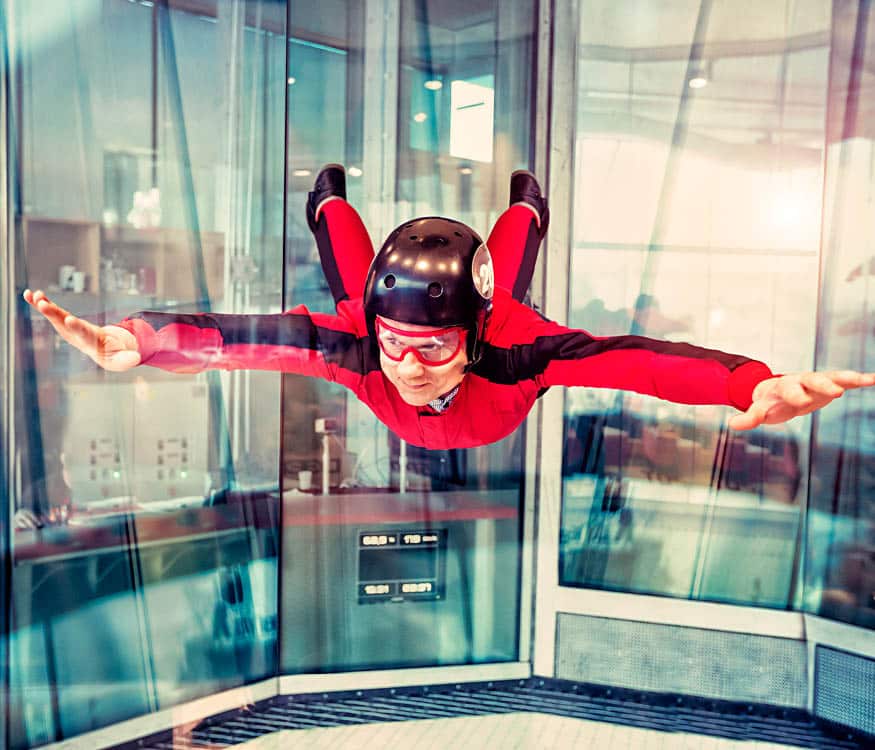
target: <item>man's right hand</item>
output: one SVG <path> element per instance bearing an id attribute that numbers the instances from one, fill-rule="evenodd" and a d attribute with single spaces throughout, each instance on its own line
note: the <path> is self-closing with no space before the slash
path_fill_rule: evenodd
<path id="1" fill-rule="evenodd" d="M 97 326 L 73 315 L 48 299 L 44 292 L 27 290 L 23 294 L 24 299 L 48 320 L 61 338 L 85 354 L 101 367 L 109 371 L 122 372 L 137 366 L 141 360 L 136 337 L 126 329 L 116 326 Z"/>

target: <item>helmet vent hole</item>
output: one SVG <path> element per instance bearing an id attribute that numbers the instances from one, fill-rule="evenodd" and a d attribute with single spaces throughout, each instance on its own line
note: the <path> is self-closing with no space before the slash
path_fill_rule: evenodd
<path id="1" fill-rule="evenodd" d="M 431 298 L 436 298 L 440 297 L 443 293 L 443 288 L 441 284 L 437 282 L 432 282 L 428 287 L 428 293 Z"/>
<path id="2" fill-rule="evenodd" d="M 455 231 L 454 234 L 458 237 L 463 237 L 462 233 L 458 232 L 460 231 Z"/>
<path id="3" fill-rule="evenodd" d="M 412 241 L 416 241 L 418 238 L 418 236 L 416 235 L 412 235 L 408 238 Z"/>
<path id="4" fill-rule="evenodd" d="M 396 276 L 390 274 L 385 277 L 383 282 L 385 287 L 389 289 L 393 288 L 396 283 Z"/>

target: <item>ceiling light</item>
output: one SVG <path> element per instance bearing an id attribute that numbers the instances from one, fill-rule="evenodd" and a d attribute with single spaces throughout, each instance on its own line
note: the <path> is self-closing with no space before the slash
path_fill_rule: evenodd
<path id="1" fill-rule="evenodd" d="M 413 116 L 414 122 L 420 123 L 424 122 L 427 118 L 426 112 L 418 112 Z"/>
<path id="2" fill-rule="evenodd" d="M 292 76 L 289 76 L 287 80 L 288 85 L 294 85 L 296 82 L 296 78 Z"/>
<path id="3" fill-rule="evenodd" d="M 357 167 L 353 166 L 348 169 L 348 174 L 353 177 L 360 177 L 362 174 L 362 170 Z"/>
<path id="4" fill-rule="evenodd" d="M 437 79 L 432 79 L 424 82 L 424 87 L 429 90 L 434 91 L 440 90 L 443 85 L 442 81 Z"/>
<path id="5" fill-rule="evenodd" d="M 473 171 L 472 167 L 468 166 L 464 166 L 459 169 L 460 174 L 467 175 L 469 175 L 473 173 Z"/>
<path id="6" fill-rule="evenodd" d="M 293 176 L 298 177 L 305 177 L 311 175 L 311 170 L 307 169 L 295 169 L 293 172 Z"/>

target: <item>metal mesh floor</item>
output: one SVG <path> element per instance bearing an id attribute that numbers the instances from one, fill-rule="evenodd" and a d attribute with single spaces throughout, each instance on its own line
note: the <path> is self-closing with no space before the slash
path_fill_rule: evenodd
<path id="1" fill-rule="evenodd" d="M 275 731 L 383 722 L 520 712 L 536 712 L 662 731 L 691 733 L 742 741 L 771 742 L 821 750 L 852 750 L 875 747 L 875 738 L 816 721 L 804 711 L 644 693 L 537 678 L 521 681 L 423 687 L 279 697 L 247 709 L 206 719 L 182 739 L 168 732 L 117 746 L 116 750 L 181 750 L 189 748 L 220 748 L 234 746 Z"/>

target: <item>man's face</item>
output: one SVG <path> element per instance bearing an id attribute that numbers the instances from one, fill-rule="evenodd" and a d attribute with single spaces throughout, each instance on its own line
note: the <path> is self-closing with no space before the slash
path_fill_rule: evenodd
<path id="1" fill-rule="evenodd" d="M 380 340 L 380 360 L 382 371 L 397 389 L 405 402 L 414 406 L 423 406 L 452 390 L 463 380 L 465 367 L 468 362 L 464 340 L 455 355 L 448 361 L 436 365 L 426 364 L 412 351 L 404 352 L 399 362 L 387 356 L 387 351 L 400 352 L 409 347 L 425 351 L 423 347 L 438 347 L 445 337 L 439 336 L 422 337 L 423 332 L 436 332 L 433 327 L 411 324 L 380 317 L 377 323 L 377 333 Z M 380 326 L 381 321 L 393 330 Z M 436 351 L 435 358 L 443 359 Z M 451 348 L 446 356 L 453 354 Z"/>

